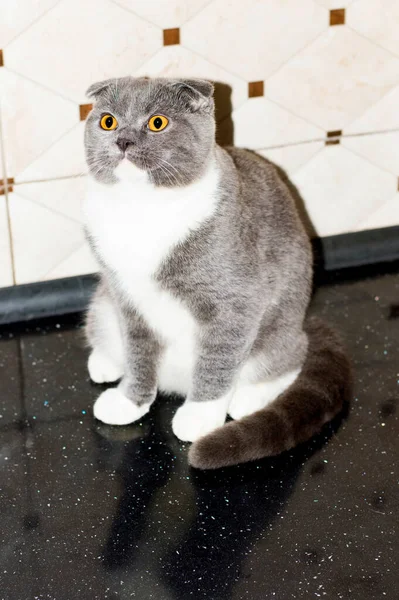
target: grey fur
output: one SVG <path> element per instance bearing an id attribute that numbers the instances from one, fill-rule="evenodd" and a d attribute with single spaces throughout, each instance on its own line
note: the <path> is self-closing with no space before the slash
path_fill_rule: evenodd
<path id="1" fill-rule="evenodd" d="M 213 86 L 208 82 L 189 80 L 168 80 L 126 77 L 93 84 L 87 91 L 88 96 L 97 100 L 86 122 L 85 137 L 86 157 L 90 172 L 103 183 L 115 183 L 114 169 L 120 161 L 121 153 L 115 142 L 121 138 L 129 140 L 131 144 L 126 156 L 139 167 L 148 170 L 151 180 L 157 185 L 167 186 L 186 185 L 201 174 L 205 168 L 214 143 L 215 127 L 213 115 L 214 105 L 212 96 Z M 167 113 L 171 120 L 167 128 L 162 134 L 150 131 L 146 125 L 151 115 Z M 106 113 L 112 113 L 119 123 L 118 128 L 112 131 L 104 131 L 99 127 L 100 116 Z"/>
<path id="2" fill-rule="evenodd" d="M 309 299 L 311 279 L 311 255 L 309 242 L 297 215 L 292 198 L 273 165 L 253 152 L 233 148 L 223 149 L 208 141 L 214 138 L 214 117 L 206 98 L 201 108 L 191 109 L 194 88 L 191 80 L 186 94 L 183 82 L 125 78 L 91 86 L 88 93 L 97 95 L 97 102 L 86 126 L 86 145 L 89 168 L 92 154 L 102 153 L 103 170 L 93 172 L 98 179 L 112 183 L 108 176 L 114 169 L 114 159 L 108 159 L 115 150 L 117 135 L 132 135 L 141 161 L 148 163 L 165 151 L 172 166 L 178 170 L 180 181 L 189 182 L 201 176 L 210 154 L 214 153 L 222 174 L 218 209 L 213 217 L 189 237 L 165 262 L 156 276 L 160 284 L 186 303 L 202 326 L 201 339 L 195 371 L 192 400 L 198 401 L 215 399 L 228 391 L 240 366 L 251 356 L 264 355 L 265 377 L 275 377 L 302 365 L 308 344 L 302 327 Z M 122 324 L 129 314 L 130 320 L 123 335 L 134 334 L 139 325 L 140 338 L 133 341 L 131 358 L 135 361 L 126 377 L 136 383 L 134 398 L 148 398 L 146 377 L 134 378 L 133 373 L 141 369 L 142 355 L 146 357 L 147 367 L 152 374 L 156 368 L 157 352 L 151 353 L 154 343 L 140 316 L 124 307 L 124 297 L 104 264 L 104 273 L 116 304 L 121 307 Z M 178 119 L 169 136 L 156 134 L 152 136 L 129 126 L 128 120 L 142 124 L 154 112 L 164 111 Z M 122 126 L 113 132 L 103 132 L 98 125 L 99 115 L 108 111 L 115 115 Z M 170 180 L 161 172 L 155 181 L 159 185 L 171 185 Z M 134 162 L 138 160 L 134 154 L 128 156 Z M 201 82 L 197 87 L 202 90 L 205 86 Z M 169 149 L 178 140 L 177 148 Z"/>
<path id="3" fill-rule="evenodd" d="M 191 401 L 211 400 L 223 396 L 232 386 L 239 369 L 249 357 L 262 357 L 264 371 L 259 378 L 277 377 L 302 366 L 307 352 L 307 336 L 304 330 L 304 319 L 311 291 L 312 263 L 310 245 L 297 213 L 290 193 L 272 164 L 253 152 L 234 148 L 221 149 L 214 141 L 215 127 L 211 85 L 205 82 L 134 78 L 129 77 L 93 85 L 88 92 L 98 101 L 86 124 L 86 153 L 90 172 L 103 183 L 113 184 L 113 170 L 121 158 L 115 142 L 120 135 L 128 136 L 134 145 L 128 155 L 131 161 L 141 167 L 146 166 L 153 182 L 161 186 L 186 185 L 202 175 L 211 157 L 215 159 L 222 175 L 217 209 L 214 215 L 169 255 L 155 276 L 161 287 L 178 297 L 191 311 L 200 327 L 197 359 L 194 371 Z M 129 351 L 129 362 L 123 389 L 134 402 L 151 402 L 155 396 L 157 363 L 162 348 L 138 312 L 128 306 L 111 272 L 103 265 L 103 285 L 101 292 L 117 310 Z M 162 136 L 148 132 L 144 125 L 151 114 L 164 112 L 173 117 L 173 124 Z M 97 124 L 103 112 L 112 112 L 120 124 L 117 130 L 104 134 Z M 96 299 L 90 308 L 88 335 L 93 345 L 96 334 L 93 325 L 96 308 Z M 166 160 L 170 166 L 167 171 L 162 166 Z"/>
<path id="4" fill-rule="evenodd" d="M 211 400 L 229 391 L 239 367 L 251 356 L 264 355 L 265 377 L 275 377 L 302 365 L 307 347 L 306 337 L 302 331 L 305 312 L 309 300 L 311 277 L 311 256 L 309 243 L 295 212 L 294 204 L 285 186 L 278 178 L 275 167 L 254 153 L 231 148 L 226 150 L 218 148 L 216 154 L 222 173 L 218 211 L 208 223 L 190 236 L 167 260 L 156 277 L 161 285 L 184 300 L 202 325 L 201 345 L 194 376 L 194 392 L 192 400 Z"/>

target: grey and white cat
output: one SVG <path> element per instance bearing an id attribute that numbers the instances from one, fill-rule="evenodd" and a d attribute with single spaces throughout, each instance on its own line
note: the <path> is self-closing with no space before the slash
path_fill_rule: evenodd
<path id="1" fill-rule="evenodd" d="M 102 392 L 94 406 L 94 417 L 108 424 L 121 425 L 135 422 L 149 411 L 158 391 L 186 396 L 171 424 L 176 437 L 193 443 L 188 460 L 198 468 L 216 468 L 279 453 L 312 436 L 340 410 L 350 391 L 350 365 L 336 334 L 319 321 L 303 325 L 311 291 L 312 263 L 310 246 L 289 192 L 272 165 L 251 151 L 232 148 L 223 149 L 215 143 L 213 86 L 205 81 L 137 78 L 127 77 L 93 84 L 87 92 L 96 102 L 86 124 L 85 142 L 89 179 L 85 210 L 88 238 L 101 266 L 101 280 L 87 315 L 87 336 L 92 349 L 88 364 L 91 380 L 100 383 L 121 380 L 118 386 Z M 227 414 L 236 421 L 224 425 Z"/>

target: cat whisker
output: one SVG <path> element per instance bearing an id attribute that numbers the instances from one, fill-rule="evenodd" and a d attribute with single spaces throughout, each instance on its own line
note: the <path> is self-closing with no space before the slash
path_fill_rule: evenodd
<path id="1" fill-rule="evenodd" d="M 180 184 L 182 179 L 181 180 L 181 175 L 177 168 L 167 161 L 159 156 L 156 156 L 157 162 L 155 169 L 159 168 L 160 169 L 165 173 L 167 172 L 170 176 L 177 183 L 175 184 Z"/>
<path id="2" fill-rule="evenodd" d="M 159 165 L 157 168 L 163 173 L 167 180 L 172 186 L 173 184 L 173 180 L 168 172 L 163 165 Z M 155 174 L 156 176 L 156 173 Z"/>

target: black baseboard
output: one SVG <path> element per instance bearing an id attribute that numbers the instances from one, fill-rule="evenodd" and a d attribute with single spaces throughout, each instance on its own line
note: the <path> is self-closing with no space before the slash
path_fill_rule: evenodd
<path id="1" fill-rule="evenodd" d="M 83 311 L 87 307 L 89 300 L 98 280 L 97 275 L 86 275 L 41 282 L 19 285 L 0 289 L 0 325 L 15 323 L 21 321 L 27 321 Z"/>
<path id="2" fill-rule="evenodd" d="M 399 259 L 399 226 L 391 227 L 344 234 L 313 239 L 313 246 L 315 257 L 315 263 L 316 267 L 328 271 L 373 264 L 395 261 Z"/>
<path id="3" fill-rule="evenodd" d="M 85 275 L 49 281 L 14 286 L 0 289 L 0 325 L 4 325 L 24 321 L 80 312 L 86 309 L 90 297 L 96 285 L 97 275 Z M 322 280 L 321 274 L 341 270 L 351 270 L 356 276 L 356 268 L 359 267 L 359 275 L 364 276 L 367 272 L 367 266 L 399 261 L 399 226 L 313 239 L 317 280 Z"/>

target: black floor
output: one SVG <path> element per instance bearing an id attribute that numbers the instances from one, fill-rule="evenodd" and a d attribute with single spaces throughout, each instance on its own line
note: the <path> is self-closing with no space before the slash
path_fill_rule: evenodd
<path id="1" fill-rule="evenodd" d="M 323 283 L 315 294 L 311 310 L 341 328 L 355 362 L 357 384 L 351 410 L 308 444 L 278 458 L 213 473 L 200 473 L 187 467 L 187 448 L 172 435 L 170 421 L 179 401 L 160 399 L 140 425 L 114 429 L 94 422 L 91 413 L 91 405 L 102 388 L 89 383 L 86 368 L 87 351 L 84 347 L 79 317 L 69 317 L 52 322 L 2 329 L 0 339 L 0 600 L 94 600 L 98 599 L 183 600 L 277 600 L 321 598 L 367 600 L 399 599 L 398 539 L 399 509 L 398 463 L 399 337 L 399 269 L 390 268 L 390 272 L 353 281 L 347 278 Z"/>

